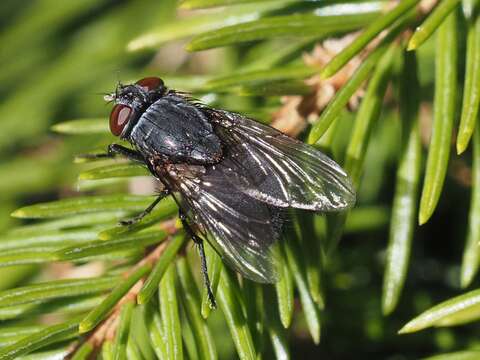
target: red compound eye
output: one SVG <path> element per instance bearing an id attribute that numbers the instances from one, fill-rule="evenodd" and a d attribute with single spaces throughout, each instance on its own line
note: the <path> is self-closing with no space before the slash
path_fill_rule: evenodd
<path id="1" fill-rule="evenodd" d="M 120 136 L 123 130 L 128 123 L 132 112 L 132 108 L 122 104 L 118 104 L 114 106 L 110 115 L 110 129 L 113 135 Z"/>
<path id="2" fill-rule="evenodd" d="M 160 78 L 156 77 L 146 77 L 136 82 L 136 84 L 140 86 L 146 90 L 149 91 L 156 89 L 162 86 L 163 86 L 163 82 Z"/>

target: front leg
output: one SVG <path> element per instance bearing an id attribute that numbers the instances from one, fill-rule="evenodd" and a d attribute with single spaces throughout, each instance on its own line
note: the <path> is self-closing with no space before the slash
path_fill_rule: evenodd
<path id="1" fill-rule="evenodd" d="M 129 226 L 134 224 L 140 221 L 141 220 L 152 211 L 159 202 L 167 196 L 170 195 L 170 191 L 166 187 L 153 202 L 144 210 L 133 218 L 122 220 L 120 222 L 121 225 L 125 226 Z"/>
<path id="2" fill-rule="evenodd" d="M 141 162 L 139 163 L 145 164 L 144 158 L 139 152 L 121 145 L 117 144 L 110 144 L 107 149 L 107 153 L 90 154 L 86 154 L 79 156 L 82 158 L 89 159 L 112 158 L 119 156 L 125 157 L 129 160 L 136 162 Z"/>

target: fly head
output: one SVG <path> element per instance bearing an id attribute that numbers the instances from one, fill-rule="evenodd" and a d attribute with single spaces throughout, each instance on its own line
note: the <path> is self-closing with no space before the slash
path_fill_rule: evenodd
<path id="1" fill-rule="evenodd" d="M 110 115 L 110 129 L 113 135 L 123 138 L 127 137 L 130 131 L 145 110 L 153 103 L 164 95 L 167 91 L 162 80 L 156 77 L 148 77 L 140 80 L 133 84 L 124 85 L 119 83 L 114 93 L 106 95 L 104 99 L 109 102 L 114 102 L 115 104 Z"/>

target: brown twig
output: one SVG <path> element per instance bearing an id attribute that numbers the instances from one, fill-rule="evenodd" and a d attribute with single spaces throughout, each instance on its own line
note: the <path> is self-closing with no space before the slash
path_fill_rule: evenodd
<path id="1" fill-rule="evenodd" d="M 313 90 L 309 95 L 284 96 L 281 100 L 283 105 L 272 116 L 272 126 L 289 135 L 295 137 L 305 129 L 309 123 L 316 121 L 321 113 L 337 92 L 350 78 L 361 63 L 377 46 L 382 39 L 388 34 L 388 30 L 384 30 L 370 42 L 359 54 L 354 57 L 341 69 L 333 76 L 327 79 L 322 79 L 318 74 L 304 81 Z M 304 55 L 304 61 L 306 65 L 320 68 L 324 66 L 358 36 L 361 32 L 354 32 L 337 39 L 327 39 L 320 44 L 316 44 L 312 52 Z M 417 20 L 421 21 L 430 12 L 438 0 L 422 0 L 417 8 Z M 348 109 L 353 110 L 357 109 L 364 92 L 364 83 L 353 95 L 348 103 Z M 404 39 L 411 37 L 412 31 L 408 26 L 397 38 Z M 398 5 L 398 1 L 392 1 L 383 9 L 386 13 Z"/>
<path id="2" fill-rule="evenodd" d="M 143 286 L 146 278 L 141 278 L 118 302 L 113 308 L 109 316 L 99 324 L 85 340 L 74 344 L 65 359 L 71 358 L 83 343 L 88 343 L 92 346 L 94 354 L 100 348 L 105 340 L 113 340 L 115 336 L 119 321 L 119 315 L 122 307 L 127 301 L 135 302 L 138 294 Z M 171 240 L 171 236 L 169 238 L 158 245 L 136 264 L 122 274 L 122 278 L 127 278 L 140 267 L 147 265 L 153 266 L 159 259 L 165 250 Z M 165 229 L 170 229 L 169 233 L 171 234 L 175 233 L 177 229 L 173 230 L 172 225 L 168 220 Z"/>

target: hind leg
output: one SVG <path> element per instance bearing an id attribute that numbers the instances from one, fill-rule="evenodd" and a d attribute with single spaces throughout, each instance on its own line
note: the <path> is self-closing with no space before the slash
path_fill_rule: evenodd
<path id="1" fill-rule="evenodd" d="M 211 308 L 216 308 L 216 301 L 213 292 L 211 288 L 211 283 L 208 274 L 207 264 L 206 259 L 203 242 L 204 240 L 195 234 L 195 233 L 191 227 L 188 223 L 185 215 L 180 210 L 179 216 L 186 233 L 194 242 L 198 247 L 201 263 L 201 268 L 204 284 L 207 290 L 207 293 Z"/>

